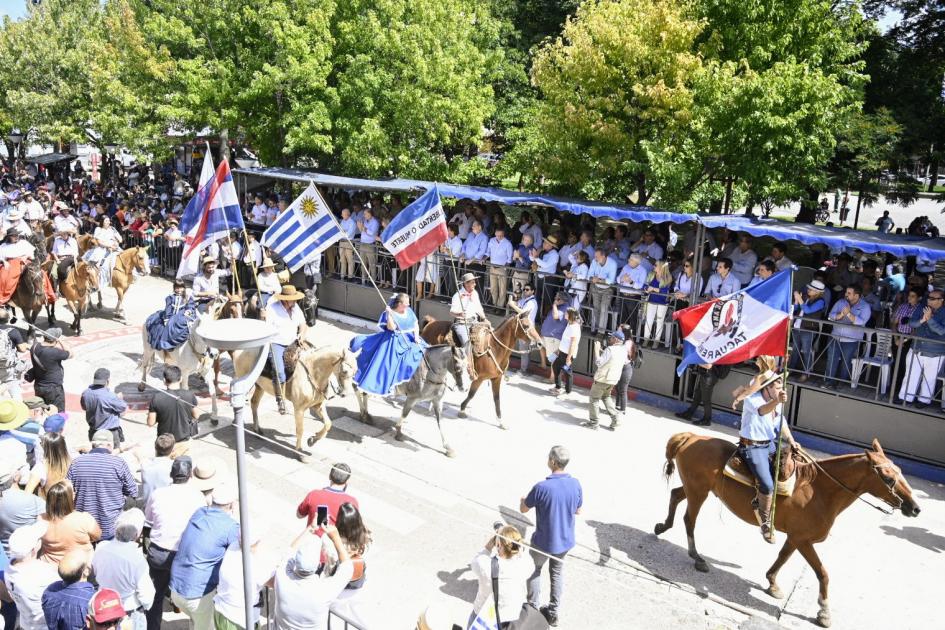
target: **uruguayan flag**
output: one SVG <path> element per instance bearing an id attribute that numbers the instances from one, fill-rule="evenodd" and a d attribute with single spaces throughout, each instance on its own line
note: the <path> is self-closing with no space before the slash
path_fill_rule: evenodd
<path id="1" fill-rule="evenodd" d="M 284 260 L 290 271 L 294 272 L 310 261 L 343 236 L 341 229 L 314 185 L 310 183 L 308 187 L 264 233 L 261 242 Z"/>

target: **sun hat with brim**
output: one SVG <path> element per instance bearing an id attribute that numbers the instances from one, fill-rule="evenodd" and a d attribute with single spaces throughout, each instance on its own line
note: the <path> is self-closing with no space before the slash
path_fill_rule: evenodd
<path id="1" fill-rule="evenodd" d="M 30 556 L 39 545 L 48 528 L 48 522 L 44 519 L 38 519 L 37 521 L 29 525 L 22 526 L 13 531 L 8 540 L 8 552 L 9 560 L 15 562 L 22 560 Z"/>
<path id="2" fill-rule="evenodd" d="M 196 487 L 199 491 L 206 492 L 212 490 L 218 485 L 219 480 L 217 476 L 218 467 L 216 458 L 211 458 L 198 462 L 194 469 L 190 484 Z"/>
<path id="3" fill-rule="evenodd" d="M 293 285 L 284 285 L 280 293 L 275 295 L 274 298 L 281 301 L 294 301 L 301 300 L 305 297 L 303 293 L 299 292 Z"/>
<path id="4" fill-rule="evenodd" d="M 103 624 L 122 619 L 126 616 L 121 597 L 115 590 L 104 588 L 97 591 L 89 601 L 88 608 L 88 615 L 93 619 L 96 624 Z"/>
<path id="5" fill-rule="evenodd" d="M 805 288 L 820 292 L 824 292 L 826 288 L 825 284 L 819 280 L 813 280 L 807 284 Z"/>
<path id="6" fill-rule="evenodd" d="M 22 211 L 18 209 L 14 209 L 7 213 L 7 219 L 10 221 L 22 219 L 23 215 Z"/>
<path id="7" fill-rule="evenodd" d="M 270 268 L 274 268 L 276 266 L 275 265 L 274 261 L 270 258 L 264 258 L 264 259 L 262 263 L 259 268 L 262 269 Z"/>
<path id="8" fill-rule="evenodd" d="M 471 273 L 465 273 L 460 279 L 461 284 L 464 284 L 471 281 L 476 281 L 477 278 L 476 278 L 475 274 Z"/>
<path id="9" fill-rule="evenodd" d="M 559 240 L 557 236 L 553 235 L 548 235 L 550 236 L 544 237 L 543 241 L 549 242 L 553 246 L 558 246 L 559 242 Z"/>
<path id="10" fill-rule="evenodd" d="M 202 259 L 201 263 L 202 265 L 213 264 L 217 264 L 218 262 L 216 258 L 210 257 L 206 257 Z"/>
<path id="11" fill-rule="evenodd" d="M 746 398 L 764 389 L 764 388 L 781 379 L 781 374 L 772 370 L 767 370 L 755 376 L 750 384 L 742 395 L 742 398 Z"/>
<path id="12" fill-rule="evenodd" d="M 22 426 L 27 420 L 29 416 L 29 408 L 21 401 L 9 399 L 0 400 L 0 431 L 7 431 L 16 429 Z"/>

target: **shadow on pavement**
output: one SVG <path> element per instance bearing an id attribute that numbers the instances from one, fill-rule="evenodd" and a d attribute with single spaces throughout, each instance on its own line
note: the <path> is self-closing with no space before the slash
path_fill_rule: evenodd
<path id="1" fill-rule="evenodd" d="M 467 566 L 450 572 L 444 571 L 437 572 L 437 577 L 442 583 L 439 589 L 442 593 L 455 597 L 466 602 L 473 602 L 478 591 L 478 580 L 474 578 L 470 579 L 461 577 L 467 573 L 472 574 Z"/>
<path id="2" fill-rule="evenodd" d="M 527 536 L 527 532 L 530 527 L 534 527 L 534 524 L 530 518 L 516 509 L 508 506 L 500 505 L 498 508 L 503 520 L 508 524 L 514 526 L 519 532 L 525 540 L 528 540 Z"/>
<path id="3" fill-rule="evenodd" d="M 766 596 L 762 599 L 753 594 L 753 590 L 762 591 L 764 587 L 757 583 L 746 579 L 721 567 L 739 569 L 739 565 L 715 559 L 703 554 L 710 567 L 709 573 L 701 573 L 695 570 L 687 549 L 654 535 L 620 523 L 606 523 L 590 520 L 586 523 L 595 530 L 600 552 L 599 564 L 620 563 L 620 557 L 614 557 L 615 550 L 621 552 L 653 574 L 662 579 L 689 585 L 700 593 L 713 593 L 729 601 L 752 608 L 776 618 L 781 612 L 780 606 L 771 602 L 777 601 Z"/>
<path id="4" fill-rule="evenodd" d="M 945 553 L 945 537 L 931 532 L 924 528 L 919 527 L 909 526 L 898 528 L 888 525 L 882 525 L 881 529 L 888 535 L 906 540 L 914 544 L 938 553 Z"/>

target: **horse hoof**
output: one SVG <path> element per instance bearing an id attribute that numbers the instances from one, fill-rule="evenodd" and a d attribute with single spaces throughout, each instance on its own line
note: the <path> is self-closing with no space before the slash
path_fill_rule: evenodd
<path id="1" fill-rule="evenodd" d="M 219 424 L 219 418 L 216 416 L 211 416 L 210 421 L 211 425 L 216 426 Z"/>
<path id="2" fill-rule="evenodd" d="M 658 536 L 660 535 L 668 529 L 663 523 L 657 523 L 654 527 L 654 534 Z"/>
<path id="3" fill-rule="evenodd" d="M 362 422 L 370 426 L 375 426 L 375 421 L 372 415 L 365 415 L 361 417 Z"/>
<path id="4" fill-rule="evenodd" d="M 307 439 L 306 443 L 308 447 L 313 447 L 317 440 L 316 436 L 311 436 Z"/>
<path id="5" fill-rule="evenodd" d="M 499 429 L 504 430 L 508 430 L 508 428 L 500 419 L 498 426 Z"/>
<path id="6" fill-rule="evenodd" d="M 144 392 L 145 388 L 146 388 L 146 384 L 142 382 L 137 385 L 137 391 L 140 392 Z"/>
<path id="7" fill-rule="evenodd" d="M 467 418 L 467 415 L 465 411 L 464 410 L 460 410 L 457 414 L 457 417 L 460 418 Z"/>
<path id="8" fill-rule="evenodd" d="M 404 441 L 405 438 L 402 432 L 398 429 L 395 433 L 394 438 L 395 440 L 400 441 Z"/>
<path id="9" fill-rule="evenodd" d="M 309 455 L 300 452 L 299 456 L 299 460 L 301 463 L 306 464 L 310 463 L 311 459 Z"/>
<path id="10" fill-rule="evenodd" d="M 817 619 L 817 623 L 822 627 L 830 627 L 832 622 L 831 617 L 829 612 L 822 610 L 818 612 Z"/>
<path id="11" fill-rule="evenodd" d="M 780 587 L 774 584 L 771 584 L 766 591 L 768 595 L 776 599 L 783 599 L 784 595 Z"/>
<path id="12" fill-rule="evenodd" d="M 449 458 L 455 458 L 456 454 L 455 450 L 450 447 L 447 446 L 445 449 L 445 455 Z"/>
<path id="13" fill-rule="evenodd" d="M 700 558 L 695 561 L 694 566 L 697 571 L 705 573 L 709 572 L 709 567 L 705 560 Z"/>

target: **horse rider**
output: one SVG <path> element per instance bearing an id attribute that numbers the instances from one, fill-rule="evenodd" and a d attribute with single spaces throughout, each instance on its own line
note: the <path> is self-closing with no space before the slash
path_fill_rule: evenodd
<path id="1" fill-rule="evenodd" d="M 220 294 L 219 277 L 219 273 L 217 269 L 217 259 L 213 257 L 207 256 L 202 261 L 201 273 L 195 276 L 193 282 L 193 297 L 198 304 L 197 309 L 202 313 L 206 313 L 210 305 Z"/>
<path id="2" fill-rule="evenodd" d="M 783 405 L 787 400 L 787 394 L 784 390 L 781 375 L 771 370 L 764 372 L 763 378 L 757 378 L 744 399 L 739 436 L 739 452 L 743 460 L 758 482 L 757 494 L 752 503 L 761 524 L 762 537 L 769 543 L 774 543 L 774 529 L 770 519 L 775 486 L 770 459 L 775 453 L 782 433 L 792 448 L 798 448 L 783 414 Z"/>
<path id="3" fill-rule="evenodd" d="M 15 229 L 10 229 L 6 233 L 3 243 L 0 246 L 0 264 L 5 264 L 8 260 L 17 259 L 23 259 L 26 264 L 35 257 L 35 247 L 27 240 L 21 238 L 21 233 Z"/>
<path id="4" fill-rule="evenodd" d="M 84 254 L 83 260 L 97 266 L 99 270 L 100 289 L 111 284 L 111 275 L 121 243 L 121 236 L 111 225 L 110 217 L 101 216 L 101 225 L 94 230 L 93 236 L 95 245 Z"/>
<path id="5" fill-rule="evenodd" d="M 63 230 L 71 228 L 73 235 L 77 233 L 80 226 L 79 221 L 72 212 L 72 208 L 67 204 L 61 201 L 55 201 L 53 208 L 59 212 L 53 218 L 54 228 L 56 232 L 62 232 Z"/>
<path id="6" fill-rule="evenodd" d="M 55 274 L 54 280 L 56 285 L 67 278 L 70 269 L 74 266 L 75 262 L 78 257 L 78 245 L 75 235 L 75 228 L 70 225 L 64 225 L 63 229 L 58 230 L 52 245 L 50 255 L 53 261 Z"/>
<path id="7" fill-rule="evenodd" d="M 472 273 L 466 273 L 460 279 L 461 286 L 452 297 L 450 309 L 450 313 L 454 320 L 451 330 L 455 343 L 465 351 L 468 346 L 470 326 L 478 321 L 486 321 L 484 311 L 478 293 L 475 289 L 476 283 L 476 276 Z"/>
<path id="8" fill-rule="evenodd" d="M 162 313 L 162 322 L 165 326 L 171 318 L 185 308 L 191 301 L 186 294 L 186 286 L 184 282 L 176 279 L 173 284 L 173 293 L 165 298 L 165 306 Z"/>
<path id="9" fill-rule="evenodd" d="M 17 206 L 12 206 L 5 214 L 2 224 L 2 231 L 8 232 L 11 230 L 15 230 L 19 232 L 21 236 L 31 236 L 32 232 L 31 228 L 23 219 L 23 211 Z"/>
<path id="10" fill-rule="evenodd" d="M 280 414 L 285 414 L 286 410 L 282 390 L 286 380 L 286 375 L 284 357 L 286 349 L 295 342 L 300 342 L 304 340 L 308 328 L 302 310 L 296 303 L 304 297 L 303 293 L 299 291 L 292 285 L 283 285 L 279 293 L 274 295 L 267 306 L 265 321 L 277 331 L 270 344 L 271 358 L 274 370 L 273 387 L 276 396 Z"/>

